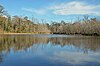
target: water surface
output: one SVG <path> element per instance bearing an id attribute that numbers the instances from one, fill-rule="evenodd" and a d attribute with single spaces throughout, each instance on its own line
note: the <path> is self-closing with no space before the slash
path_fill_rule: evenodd
<path id="1" fill-rule="evenodd" d="M 48 35 L 42 34 L 44 35 L 1 35 L 0 38 L 0 66 L 100 66 L 100 37 L 86 36 L 80 36 L 64 35 Z"/>

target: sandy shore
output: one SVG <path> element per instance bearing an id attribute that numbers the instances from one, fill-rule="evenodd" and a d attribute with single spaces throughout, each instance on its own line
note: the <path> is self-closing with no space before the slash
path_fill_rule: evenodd
<path id="1" fill-rule="evenodd" d="M 21 35 L 21 34 L 23 35 L 26 34 L 24 35 L 29 34 L 39 34 L 37 33 L 0 33 L 0 35 Z"/>
<path id="2" fill-rule="evenodd" d="M 0 33 L 0 35 L 23 35 L 34 34 L 41 34 L 37 32 L 33 33 Z M 49 33 L 42 33 L 45 34 L 51 34 Z"/>

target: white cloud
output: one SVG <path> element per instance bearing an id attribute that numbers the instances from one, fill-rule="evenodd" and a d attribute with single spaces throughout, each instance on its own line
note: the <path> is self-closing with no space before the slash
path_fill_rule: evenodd
<path id="1" fill-rule="evenodd" d="M 96 53 L 92 54 L 93 53 L 89 54 L 84 54 L 80 52 L 72 52 L 64 51 L 60 51 L 57 53 L 58 52 L 54 53 L 55 54 L 51 57 L 49 57 L 49 59 L 58 61 L 59 60 L 67 63 L 79 65 L 77 64 L 84 64 L 86 62 L 95 62 L 100 63 L 100 60 L 97 59 L 100 57 L 100 53 Z"/>
<path id="2" fill-rule="evenodd" d="M 25 11 L 38 14 L 41 15 L 47 14 L 45 13 L 47 12 L 46 9 L 38 9 L 26 8 L 22 8 L 23 11 Z"/>
<path id="3" fill-rule="evenodd" d="M 23 11 L 32 12 L 34 12 L 34 10 L 30 8 L 22 8 Z"/>
<path id="4" fill-rule="evenodd" d="M 52 13 L 58 15 L 82 15 L 86 14 L 91 15 L 100 15 L 100 8 L 99 10 L 100 6 L 100 5 L 92 5 L 91 3 L 91 5 L 87 3 L 83 2 L 80 2 L 74 1 L 72 2 L 62 3 L 51 6 L 47 6 L 43 8 L 38 9 L 28 8 L 22 8 L 22 10 L 29 12 L 35 13 L 40 15 L 44 15 L 50 13 Z"/>
<path id="5" fill-rule="evenodd" d="M 61 15 L 73 15 L 77 14 L 80 15 L 87 14 L 91 14 L 100 15 L 100 11 L 99 7 L 100 9 L 100 5 L 89 5 L 85 3 L 81 2 L 77 2 L 73 1 L 75 2 L 63 3 L 56 5 L 50 7 L 49 9 L 53 11 L 54 14 Z"/>
<path id="6" fill-rule="evenodd" d="M 46 14 L 47 11 L 44 9 L 40 9 L 38 10 L 34 10 L 35 13 L 43 15 Z"/>

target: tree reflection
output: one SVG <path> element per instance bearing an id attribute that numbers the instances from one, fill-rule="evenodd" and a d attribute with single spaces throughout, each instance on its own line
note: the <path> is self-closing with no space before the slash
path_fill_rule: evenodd
<path id="1" fill-rule="evenodd" d="M 61 46 L 62 47 L 66 46 L 67 45 L 72 45 L 80 49 L 81 47 L 84 51 L 84 53 L 87 53 L 89 51 L 87 50 L 95 52 L 96 50 L 100 49 L 100 37 L 90 37 L 82 36 L 80 37 L 62 37 L 58 38 L 60 37 L 51 38 L 50 41 L 53 43 L 51 44 L 57 45 L 57 44 Z"/>
<path id="2" fill-rule="evenodd" d="M 2 62 L 3 58 L 1 52 L 0 55 L 0 62 Z"/>
<path id="3" fill-rule="evenodd" d="M 28 48 L 34 45 L 35 44 L 47 44 L 48 42 L 48 38 L 46 37 L 41 37 L 27 36 L 0 36 L 0 52 L 4 51 L 9 52 L 11 48 L 13 48 L 15 52 L 19 50 L 23 50 Z"/>
<path id="4" fill-rule="evenodd" d="M 48 44 L 48 42 L 51 42 L 51 44 L 56 45 L 61 45 L 59 46 L 63 47 L 67 45 L 72 45 L 79 48 L 83 48 L 85 53 L 86 51 L 87 53 L 87 50 L 95 51 L 100 48 L 100 38 L 98 37 L 83 37 L 85 36 L 81 37 L 83 36 L 79 37 L 54 37 L 48 38 L 47 36 L 45 37 L 41 37 L 37 36 L 39 37 L 35 36 L 14 36 L 10 35 L 12 36 L 0 36 L 0 52 L 5 51 L 9 53 L 10 49 L 12 48 L 15 50 L 13 51 L 23 50 L 35 45 L 39 46 L 39 44 L 45 45 L 43 44 Z"/>
<path id="5" fill-rule="evenodd" d="M 88 53 L 88 51 L 93 51 L 94 52 L 100 49 L 100 37 L 87 37 L 85 36 L 81 37 L 83 36 L 77 37 L 78 36 L 74 37 L 49 37 L 47 36 L 43 37 L 45 36 L 38 37 L 40 36 L 30 35 L 26 36 L 24 35 L 22 36 L 18 35 L 20 36 L 8 35 L 10 36 L 5 35 L 1 35 L 0 38 L 0 62 L 2 62 L 2 59 L 4 55 L 3 56 L 3 52 L 6 52 L 6 54 L 10 52 L 11 48 L 12 50 L 13 48 L 14 52 L 21 50 L 25 51 L 29 48 L 32 47 L 34 49 L 38 49 L 39 46 L 42 45 L 41 47 L 44 48 L 49 44 L 49 41 L 53 46 L 60 45 L 62 47 L 73 45 L 75 47 L 80 48 L 78 49 L 83 49 L 84 54 L 85 53 Z"/>

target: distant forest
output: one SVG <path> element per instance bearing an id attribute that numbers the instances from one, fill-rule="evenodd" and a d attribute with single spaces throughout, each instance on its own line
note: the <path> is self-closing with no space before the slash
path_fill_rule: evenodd
<path id="1" fill-rule="evenodd" d="M 23 17 L 19 16 L 14 16 L 12 17 L 10 16 L 2 5 L 0 5 L 0 33 L 37 33 L 41 34 L 42 33 L 46 33 L 44 34 L 48 33 L 51 34 L 49 33 L 56 34 L 70 34 L 68 35 L 73 34 L 88 35 L 94 35 L 99 36 L 100 34 L 100 19 L 94 18 L 89 18 L 89 16 L 82 16 L 85 17 L 81 20 L 76 20 L 76 21 L 72 23 L 68 23 L 62 20 L 60 23 L 52 21 L 52 23 L 50 24 L 46 23 L 45 20 L 41 20 L 42 22 L 43 23 L 39 23 L 39 20 L 34 18 L 30 19 L 26 16 Z"/>

